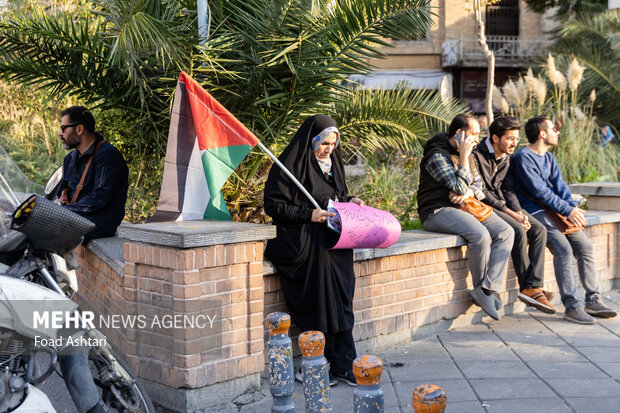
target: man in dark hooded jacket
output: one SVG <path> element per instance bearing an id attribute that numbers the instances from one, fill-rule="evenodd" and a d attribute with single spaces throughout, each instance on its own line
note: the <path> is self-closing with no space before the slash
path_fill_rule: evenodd
<path id="1" fill-rule="evenodd" d="M 459 235 L 466 239 L 468 245 L 470 269 L 474 288 L 470 293 L 473 299 L 488 314 L 495 319 L 500 319 L 497 309 L 501 307 L 501 302 L 495 293 L 501 289 L 508 259 L 513 245 L 514 230 L 493 212 L 481 222 L 471 214 L 459 209 L 465 199 L 473 197 L 479 200 L 484 199 L 481 179 L 471 152 L 477 143 L 480 127 L 476 119 L 467 115 L 458 115 L 451 123 L 448 133 L 440 133 L 425 143 L 423 158 L 420 165 L 420 183 L 417 196 L 419 215 L 425 230 Z"/>

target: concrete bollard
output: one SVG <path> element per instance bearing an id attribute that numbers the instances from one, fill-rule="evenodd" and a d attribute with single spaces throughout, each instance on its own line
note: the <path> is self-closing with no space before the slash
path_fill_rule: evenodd
<path id="1" fill-rule="evenodd" d="M 353 363 L 353 372 L 356 378 L 357 386 L 354 392 L 354 413 L 384 413 L 384 395 L 380 386 L 380 382 L 383 366 L 382 360 L 378 357 L 373 355 L 364 355 L 355 359 Z"/>
<path id="2" fill-rule="evenodd" d="M 308 331 L 300 334 L 298 341 L 303 357 L 301 366 L 302 368 L 305 405 L 307 413 L 332 413 L 331 395 L 330 391 L 328 365 L 324 355 L 325 338 L 322 332 L 318 331 Z"/>
<path id="3" fill-rule="evenodd" d="M 266 325 L 269 331 L 268 352 L 268 356 L 270 372 L 270 390 L 273 397 L 272 413 L 295 413 L 295 406 L 292 397 L 294 386 L 294 372 L 292 352 L 292 342 L 288 334 L 291 323 L 291 319 L 288 314 L 281 312 L 270 313 L 267 317 Z"/>
<path id="4" fill-rule="evenodd" d="M 444 390 L 440 387 L 436 385 L 430 385 L 429 384 L 417 386 L 414 390 L 412 396 L 412 403 L 415 413 L 442 413 L 445 411 L 447 400 L 447 396 Z"/>

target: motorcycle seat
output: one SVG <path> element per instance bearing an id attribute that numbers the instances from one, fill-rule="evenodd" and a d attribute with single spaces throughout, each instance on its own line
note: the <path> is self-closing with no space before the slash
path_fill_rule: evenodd
<path id="1" fill-rule="evenodd" d="M 0 254 L 4 254 L 22 251 L 26 248 L 26 241 L 27 237 L 22 233 L 14 230 L 10 230 L 4 235 L 0 239 Z"/>

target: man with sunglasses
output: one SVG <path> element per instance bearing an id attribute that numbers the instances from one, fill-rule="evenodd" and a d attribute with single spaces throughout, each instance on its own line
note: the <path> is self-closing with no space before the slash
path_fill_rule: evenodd
<path id="1" fill-rule="evenodd" d="M 555 309 L 550 303 L 548 299 L 553 294 L 542 290 L 543 283 L 545 247 L 547 242 L 547 232 L 544 226 L 529 214 L 523 210 L 515 194 L 508 185 L 507 177 L 511 160 L 511 156 L 515 151 L 520 140 L 521 123 L 514 117 L 505 116 L 496 118 L 490 125 L 488 136 L 476 148 L 472 154 L 476 160 L 483 183 L 482 190 L 485 196 L 482 202 L 491 206 L 499 217 L 512 227 L 515 233 L 515 239 L 511 254 L 519 285 L 518 298 L 527 305 L 549 314 L 555 313 Z"/>
<path id="2" fill-rule="evenodd" d="M 95 132 L 95 118 L 84 106 L 73 106 L 62 111 L 59 135 L 65 149 L 75 149 L 65 157 L 63 164 L 63 181 L 60 188 L 60 200 L 71 210 L 85 217 L 97 226 L 85 236 L 84 244 L 92 239 L 113 236 L 123 219 L 128 187 L 128 170 L 125 160 L 117 148 L 105 141 L 101 135 Z"/>
<path id="3" fill-rule="evenodd" d="M 554 266 L 556 278 L 565 310 L 564 319 L 581 324 L 592 324 L 596 321 L 592 316 L 608 318 L 617 316 L 617 312 L 604 303 L 598 290 L 593 245 L 583 231 L 563 235 L 541 206 L 541 204 L 564 216 L 574 224 L 586 225 L 584 212 L 573 198 L 568 186 L 562 178 L 554 156 L 548 151 L 558 144 L 559 128 L 546 116 L 538 116 L 528 120 L 525 126 L 526 136 L 530 144 L 516 152 L 511 161 L 511 172 L 514 178 L 513 183 L 521 206 L 547 228 L 548 240 L 547 245 L 554 257 Z M 585 294 L 585 311 L 583 302 L 576 297 L 576 276 L 573 272 L 571 259 L 574 255 L 577 259 L 579 275 Z"/>

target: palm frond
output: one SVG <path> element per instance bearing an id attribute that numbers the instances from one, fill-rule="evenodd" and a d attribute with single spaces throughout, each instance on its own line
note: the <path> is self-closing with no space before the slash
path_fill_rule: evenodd
<path id="1" fill-rule="evenodd" d="M 366 73 L 369 68 L 367 58 L 380 58 L 384 55 L 378 50 L 377 46 L 389 46 L 388 38 L 399 39 L 423 36 L 428 30 L 432 22 L 428 0 L 344 0 L 338 2 L 338 5 L 327 18 L 327 22 L 324 28 L 324 34 L 333 46 L 334 50 L 330 60 L 330 64 L 338 65 L 340 70 L 348 74 Z"/>
<path id="2" fill-rule="evenodd" d="M 0 60 L 1 76 L 6 79 L 45 88 L 57 96 L 73 95 L 93 107 L 118 108 L 147 125 L 150 130 L 159 131 L 168 111 L 168 101 L 173 89 L 179 69 L 190 67 L 190 57 L 196 35 L 186 29 L 193 20 L 193 13 L 182 13 L 178 2 L 166 1 L 132 1 L 100 0 L 87 14 L 78 18 L 66 13 L 51 15 L 35 12 L 28 16 L 17 16 L 0 24 Z M 175 73 L 168 78 L 169 71 Z M 174 8 L 168 4 L 176 3 Z"/>
<path id="3" fill-rule="evenodd" d="M 384 151 L 420 149 L 422 143 L 438 131 L 445 130 L 453 117 L 466 111 L 465 107 L 455 102 L 448 105 L 443 105 L 439 96 L 432 91 L 412 90 L 405 87 L 401 87 L 395 90 L 377 90 L 359 89 L 353 92 L 349 98 L 336 104 L 334 108 L 334 116 L 338 123 L 341 131 L 346 138 L 344 144 L 350 152 L 361 152 L 363 156 L 372 156 L 376 150 Z M 360 148 L 351 147 L 350 142 L 355 142 Z"/>

